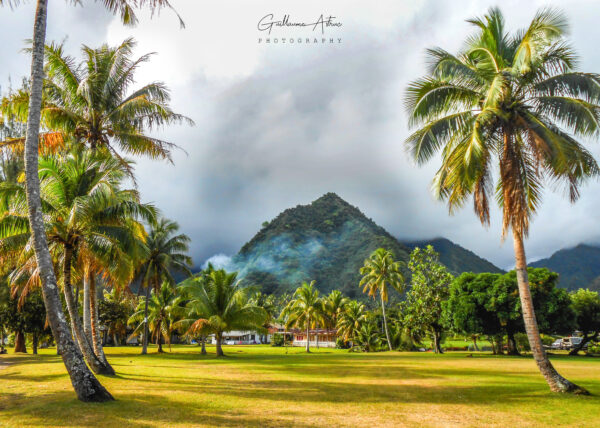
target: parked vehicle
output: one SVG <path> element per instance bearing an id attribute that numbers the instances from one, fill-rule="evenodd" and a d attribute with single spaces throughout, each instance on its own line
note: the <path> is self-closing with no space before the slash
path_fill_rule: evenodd
<path id="1" fill-rule="evenodd" d="M 584 338 L 573 336 L 562 339 L 562 342 L 561 349 L 568 350 L 570 350 L 580 345 L 583 339 Z M 587 349 L 587 344 L 585 344 L 583 349 Z"/>
<path id="2" fill-rule="evenodd" d="M 557 339 L 550 345 L 550 349 L 557 350 L 558 350 L 562 349 L 563 339 Z"/>

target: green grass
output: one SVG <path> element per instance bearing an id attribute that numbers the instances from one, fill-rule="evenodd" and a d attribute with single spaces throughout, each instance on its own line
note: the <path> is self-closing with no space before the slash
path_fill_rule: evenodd
<path id="1" fill-rule="evenodd" d="M 44 350 L 41 355 L 3 355 L 0 360 L 10 364 L 0 370 L 0 426 L 18 427 L 29 426 L 177 427 L 192 426 L 291 426 L 298 427 L 321 426 L 520 426 L 529 427 L 552 426 L 598 426 L 598 410 L 600 406 L 600 358 L 556 356 L 552 360 L 564 375 L 589 389 L 595 395 L 590 397 L 561 396 L 549 392 L 532 359 L 524 357 L 495 357 L 487 354 L 451 353 L 439 356 L 429 353 L 407 353 L 391 352 L 367 354 L 325 349 L 306 355 L 299 348 L 284 349 L 265 346 L 225 347 L 226 359 L 216 359 L 211 347 L 207 357 L 200 356 L 198 347 L 176 346 L 172 353 L 139 355 L 140 348 L 106 348 L 108 355 L 118 375 L 100 379 L 118 400 L 112 403 L 88 404 L 76 400 L 62 362 L 53 350 Z"/>

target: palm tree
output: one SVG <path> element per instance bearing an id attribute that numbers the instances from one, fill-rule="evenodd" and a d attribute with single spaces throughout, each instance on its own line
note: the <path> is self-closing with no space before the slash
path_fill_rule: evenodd
<path id="1" fill-rule="evenodd" d="M 324 324 L 327 330 L 332 330 L 336 328 L 341 314 L 344 312 L 345 308 L 349 301 L 349 299 L 343 295 L 340 291 L 336 290 L 332 290 L 323 300 Z"/>
<path id="2" fill-rule="evenodd" d="M 370 352 L 375 351 L 380 347 L 382 343 L 382 339 L 380 331 L 379 331 L 376 323 L 372 320 L 368 320 L 368 321 L 362 324 L 355 337 L 355 341 L 354 348 L 358 348 L 365 352 Z"/>
<path id="3" fill-rule="evenodd" d="M 347 342 L 353 342 L 353 344 L 357 344 L 357 337 L 362 325 L 368 321 L 368 315 L 364 304 L 354 300 L 350 300 L 345 306 L 343 311 L 339 314 L 337 322 L 338 336 Z"/>
<path id="4" fill-rule="evenodd" d="M 384 330 L 390 352 L 392 348 L 388 327 L 385 308 L 385 304 L 388 300 L 388 286 L 392 287 L 400 293 L 403 291 L 404 283 L 400 262 L 394 261 L 394 257 L 393 252 L 380 248 L 373 252 L 369 258 L 365 260 L 364 265 L 360 270 L 362 278 L 358 286 L 363 286 L 363 292 L 374 298 L 379 293 L 381 301 L 382 313 L 384 324 Z"/>
<path id="5" fill-rule="evenodd" d="M 457 56 L 438 48 L 429 50 L 429 76 L 409 84 L 406 101 L 411 126 L 419 128 L 405 142 L 415 160 L 420 164 L 430 159 L 437 151 L 442 150 L 442 165 L 435 176 L 433 184 L 434 195 L 447 202 L 451 212 L 462 206 L 472 194 L 476 214 L 484 226 L 489 224 L 490 193 L 495 190 L 497 200 L 502 209 L 502 238 L 512 229 L 520 298 L 528 339 L 536 362 L 552 391 L 582 393 L 586 391 L 560 376 L 548 359 L 541 342 L 528 283 L 527 265 L 523 241 L 527 236 L 531 219 L 539 207 L 544 180 L 549 178 L 553 184 L 564 184 L 572 203 L 579 197 L 579 187 L 587 177 L 598 175 L 599 169 L 593 157 L 576 138 L 596 137 L 599 131 L 600 109 L 600 75 L 576 70 L 576 54 L 563 38 L 568 26 L 562 13 L 549 9 L 539 11 L 525 30 L 510 34 L 505 31 L 502 13 L 497 9 L 491 9 L 485 17 L 469 20 L 477 30 Z M 497 176 L 496 186 L 491 181 Z"/>
<path id="6" fill-rule="evenodd" d="M 182 299 L 171 285 L 164 281 L 159 290 L 152 290 L 148 305 L 148 310 L 147 317 L 145 312 L 146 306 L 145 298 L 139 302 L 135 312 L 129 319 L 128 324 L 138 324 L 132 335 L 138 334 L 144 330 L 146 325 L 145 319 L 147 318 L 149 327 L 151 334 L 158 346 L 158 353 L 163 353 L 162 340 L 170 347 L 172 334 L 177 330 L 176 324 L 184 314 L 184 308 L 181 304 Z"/>
<path id="7" fill-rule="evenodd" d="M 80 401 L 93 402 L 111 401 L 113 398 L 86 366 L 82 355 L 70 336 L 69 328 L 63 313 L 51 256 L 46 238 L 40 193 L 38 171 L 38 149 L 44 73 L 44 48 L 45 44 L 48 0 L 37 0 L 32 42 L 31 95 L 29 99 L 25 146 L 25 168 L 28 214 L 33 244 L 41 279 L 43 296 L 47 312 L 47 317 L 59 350 L 70 377 L 74 389 Z M 140 0 L 136 2 L 129 0 L 105 0 L 104 3 L 111 12 L 120 13 L 123 23 L 134 24 L 136 20 L 132 6 L 149 7 L 154 11 L 164 7 L 170 7 L 168 0 Z M 20 4 L 19 0 L 0 0 L 0 5 L 6 4 L 13 5 Z"/>
<path id="8" fill-rule="evenodd" d="M 180 226 L 175 222 L 161 217 L 157 222 L 153 222 L 145 244 L 147 255 L 142 261 L 138 271 L 138 277 L 141 281 L 141 285 L 146 291 L 145 307 L 146 321 L 148 314 L 148 306 L 150 289 L 158 290 L 162 282 L 166 282 L 173 288 L 176 282 L 172 274 L 174 272 L 180 272 L 191 276 L 192 259 L 186 254 L 189 248 L 190 238 L 184 234 L 176 234 Z M 147 354 L 148 334 L 148 325 L 144 329 L 142 354 Z"/>
<path id="9" fill-rule="evenodd" d="M 63 289 L 74 335 L 87 362 L 96 373 L 115 374 L 103 353 L 95 352 L 91 338 L 85 334 L 75 303 L 72 286 L 73 272 L 80 277 L 91 272 L 104 274 L 108 278 L 121 279 L 131 277 L 133 268 L 128 254 L 136 248 L 141 226 L 135 218 L 153 220 L 156 214 L 152 206 L 139 203 L 139 195 L 135 190 L 121 190 L 120 185 L 126 174 L 125 168 L 115 159 L 97 154 L 75 152 L 63 157 L 41 158 L 39 168 L 42 206 L 44 210 L 46 234 L 51 255 L 62 265 Z M 0 240 L 4 260 L 13 260 L 13 265 L 18 266 L 11 274 L 10 279 L 13 286 L 23 285 L 22 298 L 39 282 L 39 271 L 36 258 L 31 249 L 31 238 L 25 202 L 26 194 L 22 184 L 1 183 L 0 188 L 1 198 L 10 201 L 7 212 L 0 220 Z"/>
<path id="10" fill-rule="evenodd" d="M 216 353 L 218 357 L 224 356 L 222 345 L 223 333 L 232 330 L 242 330 L 261 329 L 267 317 L 265 310 L 249 301 L 248 288 L 242 288 L 237 280 L 237 272 L 228 273 L 223 269 L 211 271 L 186 280 L 179 285 L 189 300 L 187 306 L 189 316 L 187 321 L 189 326 L 186 334 L 192 336 L 210 331 L 215 334 L 216 344 Z"/>
<path id="11" fill-rule="evenodd" d="M 306 352 L 310 353 L 310 329 L 315 327 L 319 322 L 323 320 L 323 302 L 319 297 L 319 293 L 314 286 L 315 282 L 314 280 L 309 284 L 305 282 L 295 292 L 292 299 L 282 311 L 281 318 L 286 320 L 285 325 L 286 329 L 294 327 L 306 330 Z"/>

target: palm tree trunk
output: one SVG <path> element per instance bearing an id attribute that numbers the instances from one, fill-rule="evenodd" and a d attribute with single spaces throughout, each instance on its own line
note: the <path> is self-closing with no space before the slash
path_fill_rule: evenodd
<path id="1" fill-rule="evenodd" d="M 47 312 L 47 317 L 57 345 L 57 350 L 61 355 L 70 377 L 74 389 L 79 399 L 87 402 L 91 401 L 100 402 L 113 400 L 112 396 L 99 382 L 86 366 L 82 356 L 72 339 L 63 311 L 51 257 L 46 239 L 40 196 L 40 189 L 38 173 L 38 147 L 44 73 L 44 55 L 47 13 L 47 0 L 37 0 L 32 46 L 31 89 L 29 104 L 25 148 L 25 168 L 28 215 L 35 254 L 41 282 L 44 301 Z"/>
<path id="2" fill-rule="evenodd" d="M 392 346 L 389 334 L 386 316 L 385 307 L 385 303 L 383 298 L 383 294 L 380 293 L 381 298 L 382 312 L 385 333 L 388 345 L 390 351 L 392 351 Z"/>
<path id="3" fill-rule="evenodd" d="M 81 320 L 78 313 L 75 310 L 74 297 L 71 282 L 71 267 L 73 251 L 69 245 L 64 245 L 63 271 L 64 293 L 68 311 L 71 319 L 72 330 L 86 361 L 95 373 L 100 374 L 114 374 L 114 372 L 105 367 L 95 354 L 88 338 L 84 332 Z"/>
<path id="4" fill-rule="evenodd" d="M 83 326 L 85 334 L 90 342 L 92 342 L 91 323 L 91 314 L 90 309 L 91 305 L 90 300 L 90 279 L 91 273 L 85 273 L 83 283 L 83 304 L 82 302 L 83 310 Z"/>
<path id="5" fill-rule="evenodd" d="M 201 338 L 201 355 L 205 355 L 207 354 L 206 350 L 205 341 L 206 343 L 206 338 L 207 337 L 203 336 Z"/>
<path id="6" fill-rule="evenodd" d="M 98 311 L 96 286 L 95 277 L 91 276 L 89 280 L 89 300 L 90 306 L 89 310 L 91 317 L 90 323 L 91 329 L 91 336 L 93 348 L 95 354 L 105 367 L 107 372 L 113 372 L 108 374 L 114 375 L 115 374 L 114 370 L 108 361 L 103 350 L 102 341 L 99 331 Z"/>
<path id="7" fill-rule="evenodd" d="M 479 351 L 479 348 L 477 342 L 477 335 L 473 335 L 472 337 L 474 348 L 475 351 Z"/>
<path id="8" fill-rule="evenodd" d="M 26 346 L 25 337 L 24 333 L 20 330 L 15 332 L 15 343 L 14 352 L 17 353 L 27 353 Z"/>
<path id="9" fill-rule="evenodd" d="M 159 319 L 159 321 L 156 326 L 157 334 L 158 353 L 162 353 L 164 352 L 162 346 L 162 336 L 161 331 L 162 323 Z"/>
<path id="10" fill-rule="evenodd" d="M 309 353 L 310 353 L 310 326 L 309 319 L 307 319 L 306 336 L 306 352 Z"/>
<path id="11" fill-rule="evenodd" d="M 148 354 L 147 353 L 148 341 L 149 330 L 148 325 L 148 311 L 149 289 L 149 284 L 147 284 L 146 289 L 145 305 L 144 320 L 143 346 L 141 354 L 144 355 Z"/>
<path id="12" fill-rule="evenodd" d="M 526 259 L 522 234 L 516 231 L 513 226 L 513 236 L 517 278 L 525 328 L 532 353 L 540 371 L 545 378 L 550 388 L 554 392 L 566 392 L 578 394 L 590 394 L 587 390 L 567 380 L 558 373 L 549 360 L 543 346 L 539 332 L 529 285 Z"/>
<path id="13" fill-rule="evenodd" d="M 224 355 L 222 348 L 222 332 L 217 332 L 215 336 L 216 340 L 216 353 L 217 357 L 225 356 Z"/>

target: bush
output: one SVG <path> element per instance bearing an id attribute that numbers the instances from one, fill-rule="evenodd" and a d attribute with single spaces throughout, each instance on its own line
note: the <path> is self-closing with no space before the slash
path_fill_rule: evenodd
<path id="1" fill-rule="evenodd" d="M 516 333 L 515 336 L 515 340 L 517 348 L 520 352 L 524 352 L 523 351 L 527 352 L 531 350 L 527 336 L 525 333 Z M 550 344 L 552 343 L 551 341 Z"/>
<path id="2" fill-rule="evenodd" d="M 278 333 L 274 333 L 271 342 L 271 346 L 274 346 L 279 347 L 284 346 L 284 337 L 282 334 Z"/>
<path id="3" fill-rule="evenodd" d="M 350 344 L 341 338 L 337 338 L 336 341 L 336 349 L 348 349 L 350 348 Z"/>
<path id="4" fill-rule="evenodd" d="M 587 354 L 600 354 L 600 343 L 594 342 L 589 342 L 587 351 Z"/>

